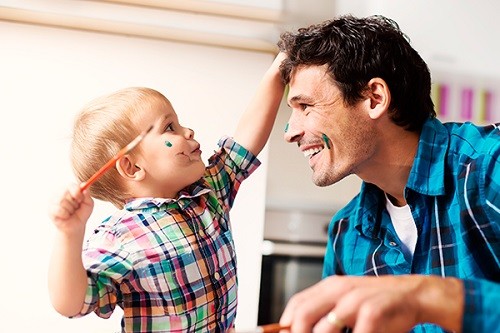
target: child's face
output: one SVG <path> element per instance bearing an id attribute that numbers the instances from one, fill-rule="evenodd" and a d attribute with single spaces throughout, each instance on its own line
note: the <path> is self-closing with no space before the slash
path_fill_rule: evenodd
<path id="1" fill-rule="evenodd" d="M 194 138 L 194 131 L 180 125 L 176 114 L 170 103 L 162 103 L 158 102 L 152 104 L 151 111 L 138 122 L 139 129 L 146 129 L 154 123 L 155 126 L 145 137 L 141 144 L 136 163 L 146 172 L 145 184 L 153 190 L 150 196 L 171 198 L 175 197 L 180 190 L 200 179 L 204 175 L 205 166 L 201 158 L 200 144 Z"/>

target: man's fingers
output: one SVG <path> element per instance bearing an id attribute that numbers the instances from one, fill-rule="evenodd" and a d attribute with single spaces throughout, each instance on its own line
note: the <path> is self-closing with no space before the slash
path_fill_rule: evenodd
<path id="1" fill-rule="evenodd" d="M 336 306 L 329 311 L 317 324 L 314 328 L 314 333 L 334 333 L 341 332 L 346 327 L 354 328 L 357 321 L 358 311 L 364 302 L 377 292 L 377 289 L 360 287 L 349 291 L 338 299 Z"/>
<path id="2" fill-rule="evenodd" d="M 333 276 L 322 280 L 316 284 L 293 296 L 288 303 L 279 324 L 292 326 L 291 332 L 310 332 L 315 325 L 334 307 L 337 301 L 345 292 L 349 291 L 351 287 L 346 284 L 346 280 L 342 277 Z"/>
<path id="3" fill-rule="evenodd" d="M 337 314 L 334 308 L 318 321 L 318 322 L 314 327 L 313 333 L 338 333 L 342 332 L 343 328 L 346 326 L 344 321 Z"/>

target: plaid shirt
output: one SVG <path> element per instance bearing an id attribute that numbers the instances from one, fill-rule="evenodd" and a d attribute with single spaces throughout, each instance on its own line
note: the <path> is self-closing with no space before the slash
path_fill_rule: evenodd
<path id="1" fill-rule="evenodd" d="M 86 244 L 83 253 L 84 264 L 88 272 L 89 282 L 84 306 L 79 317 L 94 311 L 100 317 L 109 318 L 116 305 L 123 308 L 122 332 L 224 332 L 233 326 L 236 314 L 237 294 L 236 259 L 229 221 L 229 212 L 240 185 L 260 164 L 256 157 L 229 138 L 222 138 L 218 145 L 222 148 L 211 157 L 204 178 L 182 191 L 176 199 L 152 198 L 138 198 L 127 203 L 124 208 L 104 221 L 95 231 Z"/>
<path id="2" fill-rule="evenodd" d="M 421 135 L 417 154 L 405 190 L 405 195 L 417 226 L 418 240 L 413 258 L 405 258 L 398 238 L 385 207 L 384 193 L 373 184 L 363 183 L 359 194 L 345 207 L 334 216 L 330 225 L 323 276 L 335 275 L 429 274 L 458 277 L 465 280 L 465 307 L 463 325 L 463 332 L 499 332 L 500 308 L 500 189 L 500 137 L 499 124 L 479 127 L 469 123 L 442 123 L 435 118 L 425 122 Z M 425 324 L 414 327 L 413 332 L 443 332 L 435 325 Z"/>

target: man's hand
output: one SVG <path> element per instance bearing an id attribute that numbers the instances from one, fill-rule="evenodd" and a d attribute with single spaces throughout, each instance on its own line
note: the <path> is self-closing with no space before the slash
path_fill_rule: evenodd
<path id="1" fill-rule="evenodd" d="M 434 323 L 448 330 L 460 332 L 462 322 L 464 298 L 462 281 L 454 278 L 442 278 L 435 276 L 413 275 L 403 276 L 358 277 L 350 276 L 332 276 L 297 294 L 291 298 L 280 320 L 280 325 L 291 325 L 291 332 L 296 333 L 314 332 L 316 333 L 341 332 L 343 327 L 351 327 L 354 333 L 359 332 L 367 333 L 376 332 L 394 333 L 401 332 L 406 332 L 419 323 L 429 322 Z"/>

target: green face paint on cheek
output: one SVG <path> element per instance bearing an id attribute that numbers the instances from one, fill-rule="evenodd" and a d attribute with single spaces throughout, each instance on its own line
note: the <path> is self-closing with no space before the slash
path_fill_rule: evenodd
<path id="1" fill-rule="evenodd" d="M 289 126 L 288 122 L 285 127 L 284 132 L 287 133 Z"/>
<path id="2" fill-rule="evenodd" d="M 165 145 L 168 147 L 172 147 L 172 143 L 168 141 L 165 141 Z"/>
<path id="3" fill-rule="evenodd" d="M 322 136 L 323 140 L 324 140 L 327 147 L 328 149 L 332 148 L 330 146 L 330 141 L 328 137 L 327 138 L 326 134 L 323 133 Z"/>

